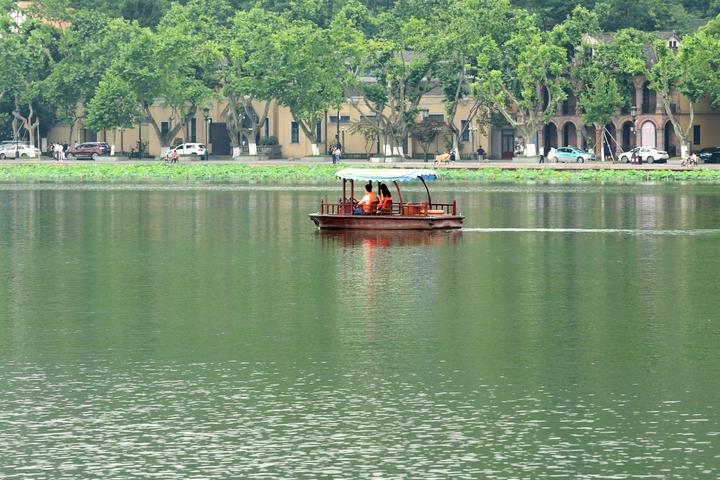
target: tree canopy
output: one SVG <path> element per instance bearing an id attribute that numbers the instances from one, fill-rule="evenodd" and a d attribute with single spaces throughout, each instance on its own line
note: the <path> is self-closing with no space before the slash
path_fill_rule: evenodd
<path id="1" fill-rule="evenodd" d="M 678 90 L 693 104 L 707 97 L 714 107 L 720 107 L 720 16 L 720 2 L 639 0 L 635 2 L 614 0 L 305 0 L 38 0 L 23 10 L 14 1 L 0 0 L 0 120 L 5 131 L 22 131 L 32 139 L 41 116 L 52 115 L 55 123 L 74 126 L 83 114 L 88 127 L 96 129 L 123 128 L 138 119 L 149 123 L 166 147 L 198 112 L 221 98 L 228 102 L 223 115 L 236 148 L 245 139 L 254 146 L 272 100 L 288 108 L 309 141 L 318 148 L 317 125 L 327 111 L 347 105 L 374 117 L 370 122 L 387 152 L 397 153 L 420 117 L 419 100 L 430 91 L 444 96 L 446 128 L 457 148 L 472 122 L 487 121 L 492 115 L 517 128 L 529 146 L 535 143 L 534 135 L 553 116 L 558 105 L 571 95 L 578 99 L 579 113 L 587 124 L 601 125 L 629 103 L 627 92 L 636 74 L 646 76 L 675 125 L 670 99 Z M 649 31 L 671 28 L 684 33 L 681 48 L 674 48 Z M 471 114 L 460 127 L 455 119 L 458 105 L 471 104 Z M 160 102 L 171 110 L 171 119 L 157 119 L 151 106 Z M 610 41 L 597 34 L 613 30 Z M 169 120 L 170 128 L 161 129 L 161 121 Z"/>

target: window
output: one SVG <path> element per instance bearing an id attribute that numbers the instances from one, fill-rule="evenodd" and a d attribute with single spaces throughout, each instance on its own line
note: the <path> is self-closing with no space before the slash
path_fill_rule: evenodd
<path id="1" fill-rule="evenodd" d="M 190 141 L 192 142 L 196 142 L 197 140 L 197 122 L 196 118 L 192 118 L 191 120 L 190 127 Z"/>
<path id="2" fill-rule="evenodd" d="M 265 118 L 263 127 L 264 129 L 264 136 L 265 138 L 269 137 L 269 119 L 267 118 Z"/>
<path id="3" fill-rule="evenodd" d="M 164 136 L 168 135 L 169 131 L 169 122 L 161 122 L 161 135 Z"/>
<path id="4" fill-rule="evenodd" d="M 317 142 L 321 142 L 322 140 L 322 131 L 321 122 L 318 122 L 316 126 L 316 136 Z"/>
<path id="5" fill-rule="evenodd" d="M 699 125 L 694 125 L 693 128 L 693 144 L 696 145 L 700 145 L 701 143 L 701 126 Z"/>
<path id="6" fill-rule="evenodd" d="M 299 127 L 297 122 L 293 121 L 291 123 L 291 143 L 295 144 L 299 143 Z"/>
<path id="7" fill-rule="evenodd" d="M 339 123 L 344 124 L 350 123 L 350 116 L 348 115 L 341 115 L 339 118 Z M 331 115 L 329 118 L 329 123 L 333 124 L 337 124 L 338 119 L 338 115 Z"/>
<path id="8" fill-rule="evenodd" d="M 435 121 L 444 122 L 444 114 L 428 114 L 427 118 L 431 121 Z"/>
<path id="9" fill-rule="evenodd" d="M 461 129 L 462 133 L 461 140 L 464 142 L 469 142 L 470 140 L 470 127 L 467 120 L 461 120 Z"/>

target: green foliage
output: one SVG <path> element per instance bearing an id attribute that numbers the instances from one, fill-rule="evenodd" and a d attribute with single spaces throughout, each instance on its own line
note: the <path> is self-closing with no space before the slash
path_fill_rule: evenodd
<path id="1" fill-rule="evenodd" d="M 0 165 L 0 181 L 29 181 L 98 182 L 135 183 L 146 182 L 167 183 L 226 182 L 243 183 L 274 183 L 291 182 L 336 184 L 335 171 L 350 165 L 335 165 L 327 163 L 271 166 L 253 166 L 241 163 L 225 164 L 211 164 L 201 163 L 169 165 L 162 162 L 155 163 L 71 164 L 59 165 L 55 162 L 43 163 L 25 163 L 17 165 Z M 500 183 L 523 184 L 533 183 L 562 184 L 628 184 L 653 183 L 720 184 L 720 171 L 712 169 L 674 170 L 641 170 L 637 169 L 619 170 L 602 169 L 558 170 L 548 168 L 503 170 L 497 168 L 465 169 L 450 169 L 438 168 L 440 181 L 483 183 Z"/>
<path id="2" fill-rule="evenodd" d="M 140 116 L 136 99 L 127 83 L 117 77 L 108 76 L 101 81 L 96 94 L 89 103 L 85 120 L 85 125 L 96 131 L 132 127 Z"/>
<path id="3" fill-rule="evenodd" d="M 585 125 L 596 125 L 603 126 L 611 122 L 611 120 L 616 114 L 617 110 L 624 106 L 626 101 L 619 88 L 616 79 L 602 71 L 596 71 L 596 75 L 584 87 L 579 93 L 578 100 L 578 104 L 581 106 L 582 118 Z"/>
<path id="4" fill-rule="evenodd" d="M 521 11 L 515 11 L 512 23 L 508 22 L 508 27 L 512 29 L 508 37 L 501 40 L 485 37 L 479 49 L 477 81 L 473 86 L 475 96 L 488 98 L 494 109 L 502 114 L 509 124 L 519 129 L 527 144 L 532 142 L 533 134 L 555 114 L 556 105 L 567 97 L 565 74 L 569 66 L 566 49 L 554 43 L 553 35 L 541 32 L 534 23 L 534 18 Z"/>
<path id="5" fill-rule="evenodd" d="M 313 144 L 320 143 L 315 134 L 315 127 L 321 120 L 326 109 L 340 104 L 344 97 L 344 88 L 351 76 L 349 71 L 344 67 L 343 58 L 334 47 L 334 43 L 328 32 L 309 22 L 288 20 L 284 28 L 272 33 L 269 58 L 272 71 L 268 72 L 269 77 L 269 85 L 278 103 L 288 107 L 305 134 Z"/>
<path id="6" fill-rule="evenodd" d="M 695 101 L 707 95 L 713 108 L 720 108 L 720 54 L 720 15 L 703 27 L 695 34 L 684 39 L 676 59 L 683 69 L 683 74 L 679 82 L 679 88 L 682 93 Z"/>

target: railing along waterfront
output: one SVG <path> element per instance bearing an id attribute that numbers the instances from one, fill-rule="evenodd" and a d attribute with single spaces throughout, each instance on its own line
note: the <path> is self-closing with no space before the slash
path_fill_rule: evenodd
<path id="1" fill-rule="evenodd" d="M 424 216 L 441 213 L 447 215 L 457 215 L 457 210 L 456 201 L 450 203 L 434 203 L 428 204 L 427 202 L 411 203 L 393 203 L 389 211 L 379 212 L 372 211 L 371 215 L 393 215 L 416 216 Z M 343 201 L 335 203 L 330 203 L 321 198 L 320 209 L 320 214 L 327 215 L 351 215 L 353 211 L 357 206 L 357 202 Z"/>

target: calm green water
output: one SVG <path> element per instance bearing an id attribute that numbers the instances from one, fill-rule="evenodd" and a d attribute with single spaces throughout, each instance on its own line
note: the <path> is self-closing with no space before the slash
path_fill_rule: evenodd
<path id="1" fill-rule="evenodd" d="M 720 189 L 681 187 L 435 187 L 434 200 L 443 201 L 455 190 L 467 220 L 463 233 L 368 235 L 318 234 L 305 214 L 315 210 L 320 196 L 337 197 L 336 187 L 180 189 L 106 188 L 67 189 L 5 185 L 0 192 L 0 479 L 154 478 L 259 478 L 588 479 L 601 478 L 716 479 L 720 474 Z"/>

